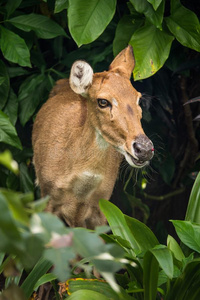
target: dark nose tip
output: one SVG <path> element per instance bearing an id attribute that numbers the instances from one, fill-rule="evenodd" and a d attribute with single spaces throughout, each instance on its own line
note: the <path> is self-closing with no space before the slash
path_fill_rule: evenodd
<path id="1" fill-rule="evenodd" d="M 134 143 L 133 144 L 133 148 L 135 156 L 139 159 L 144 161 L 148 161 L 149 160 L 153 157 L 154 153 L 154 149 L 153 144 L 150 139 L 149 139 L 144 135 L 142 135 L 136 138 Z"/>

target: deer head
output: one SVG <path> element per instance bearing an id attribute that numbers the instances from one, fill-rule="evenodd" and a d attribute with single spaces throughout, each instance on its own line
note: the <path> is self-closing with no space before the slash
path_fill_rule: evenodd
<path id="1" fill-rule="evenodd" d="M 132 85 L 130 81 L 130 77 L 134 68 L 135 64 L 132 48 L 133 47 L 129 46 L 120 52 L 110 65 L 109 70 L 101 73 L 94 73 L 90 65 L 84 61 L 76 61 L 71 68 L 70 79 L 70 84 L 71 88 L 75 93 L 80 95 L 87 99 L 88 118 L 91 126 L 95 129 L 96 135 L 96 142 L 100 148 L 111 145 L 119 152 L 124 155 L 128 163 L 133 167 L 140 168 L 146 165 L 153 156 L 154 150 L 151 140 L 145 135 L 141 125 L 142 111 L 139 102 L 141 95 Z"/>

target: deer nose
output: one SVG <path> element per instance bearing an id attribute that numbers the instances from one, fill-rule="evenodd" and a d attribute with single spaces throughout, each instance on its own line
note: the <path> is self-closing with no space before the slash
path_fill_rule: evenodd
<path id="1" fill-rule="evenodd" d="M 143 161 L 147 161 L 151 159 L 153 159 L 152 158 L 154 154 L 154 149 L 153 144 L 150 139 L 147 136 L 143 135 L 139 135 L 135 140 L 133 144 L 133 150 L 135 155 L 138 159 Z"/>

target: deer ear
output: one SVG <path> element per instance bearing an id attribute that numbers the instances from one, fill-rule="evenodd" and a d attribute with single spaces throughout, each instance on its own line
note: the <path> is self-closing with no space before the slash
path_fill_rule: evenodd
<path id="1" fill-rule="evenodd" d="M 133 71 L 135 65 L 135 61 L 132 48 L 130 45 L 127 47 L 118 54 L 112 62 L 108 70 L 116 73 L 119 73 L 128 78 L 130 78 Z"/>
<path id="2" fill-rule="evenodd" d="M 86 97 L 88 89 L 91 86 L 93 78 L 93 70 L 89 64 L 87 62 L 79 60 L 79 61 L 74 62 L 71 69 L 69 81 L 71 89 L 76 93 Z"/>

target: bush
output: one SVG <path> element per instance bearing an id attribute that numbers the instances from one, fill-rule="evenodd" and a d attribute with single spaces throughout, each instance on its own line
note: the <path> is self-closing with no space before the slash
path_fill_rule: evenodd
<path id="1" fill-rule="evenodd" d="M 172 236 L 168 236 L 167 246 L 165 246 L 165 235 L 168 219 L 172 217 L 171 211 L 175 202 L 176 219 L 184 216 L 190 190 L 200 166 L 198 141 L 200 134 L 198 123 L 194 123 L 193 119 L 199 120 L 198 110 L 200 89 L 199 85 L 200 45 L 199 31 L 200 27 L 198 18 L 199 8 L 195 0 L 186 1 L 170 0 L 149 1 L 83 0 L 0 0 L 0 145 L 1 149 L 0 158 L 0 237 L 1 241 L 0 248 L 0 271 L 4 273 L 1 299 L 11 299 L 14 294 L 23 300 L 22 289 L 26 299 L 45 282 L 53 282 L 55 298 L 59 299 L 57 279 L 62 281 L 75 276 L 71 274 L 71 266 L 77 263 L 75 254 L 84 257 L 83 261 L 79 262 L 85 272 L 80 277 L 86 279 L 77 281 L 70 278 L 67 284 L 68 294 L 73 293 L 68 298 L 135 299 L 174 299 L 176 294 L 181 299 L 199 299 L 199 239 L 198 235 L 199 225 L 199 202 L 198 175 L 190 200 L 185 221 L 172 221 L 178 236 L 183 243 L 181 248 Z M 129 43 L 133 46 L 136 64 L 133 74 L 135 87 L 143 93 L 143 127 L 155 144 L 156 154 L 150 169 L 136 175 L 138 183 L 131 172 L 125 173 L 125 192 L 120 190 L 119 181 L 120 205 L 123 201 L 123 211 L 138 217 L 149 224 L 156 234 L 158 239 L 147 226 L 133 218 L 126 216 L 112 204 L 101 200 L 101 207 L 108 219 L 113 235 L 105 235 L 107 228 L 98 228 L 93 232 L 83 229 L 69 229 L 56 217 L 43 212 L 48 198 L 32 201 L 39 198 L 39 192 L 34 185 L 35 178 L 32 161 L 31 131 L 35 116 L 48 95 L 56 80 L 68 76 L 73 61 L 81 58 L 87 60 L 96 72 L 105 70 L 116 54 Z M 90 273 L 94 264 L 105 280 L 87 279 L 86 275 Z M 156 226 L 166 219 L 161 236 Z M 151 177 L 153 172 L 155 182 L 147 183 L 146 177 Z M 45 273 L 54 265 L 53 273 Z M 109 212 L 116 212 L 117 219 Z M 161 245 L 157 240 L 164 240 Z M 152 206 L 156 206 L 155 213 Z"/>

